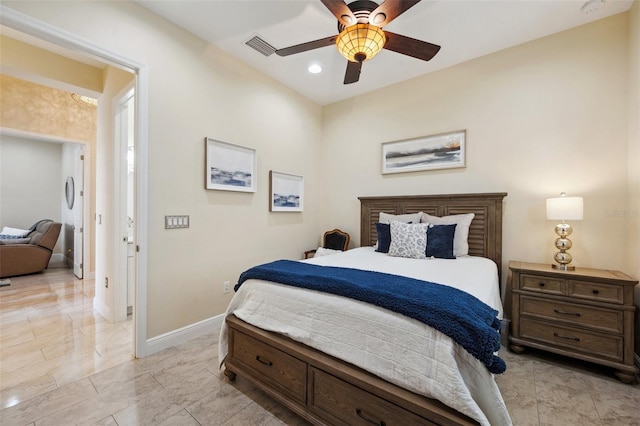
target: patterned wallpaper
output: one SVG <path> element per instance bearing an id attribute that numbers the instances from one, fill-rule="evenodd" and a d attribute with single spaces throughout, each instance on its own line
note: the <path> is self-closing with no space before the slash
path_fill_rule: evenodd
<path id="1" fill-rule="evenodd" d="M 97 107 L 78 102 L 71 98 L 71 93 L 5 75 L 0 75 L 0 91 L 2 95 L 0 99 L 0 126 L 3 127 L 65 138 L 85 141 L 94 143 L 96 139 L 97 119 Z"/>

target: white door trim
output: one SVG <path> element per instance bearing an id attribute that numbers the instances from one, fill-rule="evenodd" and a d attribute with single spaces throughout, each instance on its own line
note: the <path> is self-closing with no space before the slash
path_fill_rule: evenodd
<path id="1" fill-rule="evenodd" d="M 147 253 L 148 175 L 147 159 L 148 155 L 148 119 L 149 79 L 147 65 L 120 55 L 86 40 L 73 34 L 2 5 L 0 5 L 0 14 L 2 18 L 2 25 L 60 46 L 69 49 L 76 51 L 103 62 L 132 72 L 136 75 L 135 84 L 136 98 L 135 102 L 136 116 L 136 148 L 137 162 L 136 178 L 137 196 L 136 203 L 137 245 L 139 249 L 137 256 L 136 294 L 134 311 L 135 333 L 135 357 L 144 357 L 148 353 L 146 336 L 147 322 Z"/>

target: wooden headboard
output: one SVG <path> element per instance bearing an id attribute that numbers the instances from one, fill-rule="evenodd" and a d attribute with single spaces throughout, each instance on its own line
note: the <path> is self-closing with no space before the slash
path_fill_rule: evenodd
<path id="1" fill-rule="evenodd" d="M 493 260 L 497 264 L 500 275 L 502 266 L 502 200 L 508 193 L 478 193 L 476 194 L 457 194 L 367 197 L 359 197 L 361 204 L 361 246 L 371 246 L 376 243 L 377 235 L 375 225 L 378 221 L 380 212 L 395 214 L 417 213 L 421 211 L 436 216 L 441 216 L 466 213 L 476 213 L 468 232 L 469 255 L 486 257 Z"/>

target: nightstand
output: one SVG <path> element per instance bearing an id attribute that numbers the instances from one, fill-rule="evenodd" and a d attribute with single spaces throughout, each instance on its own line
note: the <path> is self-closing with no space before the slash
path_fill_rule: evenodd
<path id="1" fill-rule="evenodd" d="M 577 267 L 574 271 L 564 271 L 553 269 L 550 264 L 540 264 L 511 261 L 509 265 L 510 273 L 509 283 L 512 294 L 512 319 L 509 339 L 509 349 L 520 354 L 527 346 L 615 368 L 615 374 L 622 382 L 633 383 L 638 369 L 634 364 L 634 286 L 639 282 L 621 272 Z"/>

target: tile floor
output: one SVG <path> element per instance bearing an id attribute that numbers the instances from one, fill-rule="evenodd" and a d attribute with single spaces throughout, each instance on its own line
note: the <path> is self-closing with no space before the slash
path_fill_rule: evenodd
<path id="1" fill-rule="evenodd" d="M 49 268 L 44 274 L 12 278 L 12 286 L 0 288 L 0 425 L 106 425 L 112 426 L 137 425 L 304 425 L 308 424 L 239 377 L 234 384 L 229 384 L 217 368 L 217 330 L 143 359 L 131 359 L 132 321 L 112 325 L 92 310 L 93 280 L 76 280 L 67 268 Z M 496 379 L 515 425 L 640 425 L 640 384 L 626 385 L 617 381 L 607 369 L 539 352 L 516 355 L 502 350 L 509 369 Z"/>

